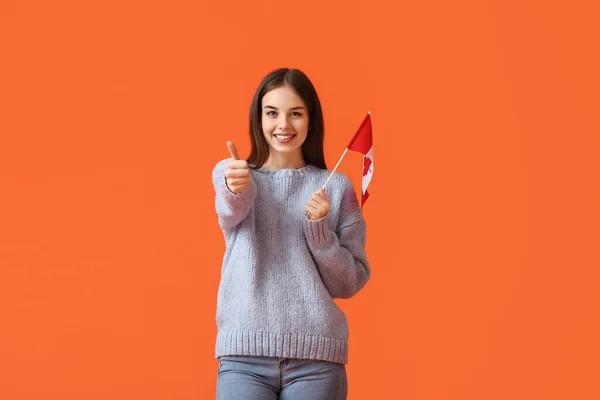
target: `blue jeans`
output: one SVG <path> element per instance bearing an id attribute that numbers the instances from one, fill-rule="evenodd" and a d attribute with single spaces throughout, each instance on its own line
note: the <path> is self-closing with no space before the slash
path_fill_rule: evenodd
<path id="1" fill-rule="evenodd" d="M 217 383 L 217 400 L 267 400 L 271 399 L 290 400 L 345 400 L 347 396 L 347 381 L 345 365 L 323 361 L 265 357 L 241 356 L 221 356 L 219 360 L 219 365 Z"/>

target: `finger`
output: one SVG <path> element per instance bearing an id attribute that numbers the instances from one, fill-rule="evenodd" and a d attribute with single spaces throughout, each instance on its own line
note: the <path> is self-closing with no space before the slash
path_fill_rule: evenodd
<path id="1" fill-rule="evenodd" d="M 312 198 L 324 208 L 328 209 L 330 206 L 329 200 L 325 197 L 325 198 L 321 196 L 322 195 L 318 193 L 314 193 Z"/>
<path id="2" fill-rule="evenodd" d="M 227 179 L 229 180 L 227 182 L 229 186 L 235 185 L 236 186 L 240 186 L 247 185 L 250 181 L 250 179 L 248 178 L 235 178 L 231 179 Z"/>
<path id="3" fill-rule="evenodd" d="M 236 148 L 234 144 L 230 141 L 228 141 L 227 144 L 228 149 L 233 160 L 240 160 L 240 158 Z"/>
<path id="4" fill-rule="evenodd" d="M 249 186 L 249 184 L 229 183 L 228 184 L 228 188 L 229 186 L 230 190 L 236 193 L 242 192 L 242 191 L 246 190 Z"/>
<path id="5" fill-rule="evenodd" d="M 319 210 L 319 205 L 309 200 L 304 208 L 308 211 L 314 212 Z"/>
<path id="6" fill-rule="evenodd" d="M 317 211 L 314 207 L 308 206 L 306 206 L 305 211 L 305 213 L 311 221 L 312 220 L 314 215 L 315 217 L 318 213 L 318 209 Z"/>
<path id="7" fill-rule="evenodd" d="M 312 199 L 311 199 L 307 202 L 307 206 L 314 208 L 314 210 L 319 211 L 323 209 L 323 207 L 318 203 Z"/>
<path id="8" fill-rule="evenodd" d="M 329 203 L 329 200 L 327 194 L 325 190 L 321 188 L 316 193 L 323 199 L 328 203 Z"/>
<path id="9" fill-rule="evenodd" d="M 319 213 L 319 214 L 324 215 L 328 213 L 330 208 L 329 203 L 322 204 L 316 201 L 317 200 L 310 199 L 306 205 L 310 205 L 316 209 Z"/>
<path id="10" fill-rule="evenodd" d="M 312 200 L 321 205 L 323 205 L 327 204 L 326 200 L 321 197 L 318 192 L 314 192 L 311 198 L 311 200 Z"/>
<path id="11" fill-rule="evenodd" d="M 250 176 L 250 171 L 246 168 L 242 169 L 228 169 L 225 174 L 225 175 L 228 179 L 237 178 L 245 178 Z"/>
<path id="12" fill-rule="evenodd" d="M 227 168 L 232 169 L 244 169 L 248 168 L 248 164 L 246 160 L 233 160 L 228 163 Z"/>
<path id="13" fill-rule="evenodd" d="M 246 189 L 243 187 L 237 186 L 233 186 L 229 189 L 233 192 L 236 193 L 240 193 L 244 191 Z"/>

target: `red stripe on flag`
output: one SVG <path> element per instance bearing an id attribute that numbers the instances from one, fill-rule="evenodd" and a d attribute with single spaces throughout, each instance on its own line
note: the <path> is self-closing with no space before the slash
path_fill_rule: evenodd
<path id="1" fill-rule="evenodd" d="M 362 209 L 362 207 L 368 198 L 369 196 L 369 194 L 367 190 L 366 189 L 362 196 L 361 207 Z"/>
<path id="2" fill-rule="evenodd" d="M 372 136 L 372 128 L 370 114 L 367 115 L 347 147 L 350 150 L 359 152 L 366 155 L 371 148 L 373 143 Z"/>

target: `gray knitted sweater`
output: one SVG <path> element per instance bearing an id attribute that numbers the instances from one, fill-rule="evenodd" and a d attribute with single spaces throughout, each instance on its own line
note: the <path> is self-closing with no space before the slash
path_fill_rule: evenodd
<path id="1" fill-rule="evenodd" d="M 336 172 L 328 183 L 327 192 L 331 205 L 329 213 L 319 220 L 309 221 L 305 215 L 305 206 L 312 193 L 322 187 L 330 172 L 311 165 L 298 169 L 269 170 L 265 169 L 251 169 L 252 182 L 249 188 L 238 194 L 231 193 L 226 184 L 225 170 L 230 158 L 219 162 L 214 168 L 212 178 L 216 196 L 216 210 L 219 224 L 224 234 L 226 249 L 221 270 L 221 280 L 218 292 L 216 321 L 218 329 L 216 344 L 216 357 L 227 355 L 263 356 L 322 360 L 345 364 L 347 360 L 348 327 L 345 315 L 332 299 L 337 298 L 349 298 L 358 292 L 369 279 L 370 269 L 365 252 L 366 226 L 351 182 L 344 174 Z"/>

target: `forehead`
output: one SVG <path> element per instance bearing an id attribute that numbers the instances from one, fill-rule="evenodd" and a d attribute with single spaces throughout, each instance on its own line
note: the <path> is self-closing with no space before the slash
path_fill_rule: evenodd
<path id="1" fill-rule="evenodd" d="M 287 85 L 285 85 L 276 88 L 268 92 L 263 96 L 262 101 L 262 106 L 270 105 L 278 108 L 283 107 L 289 108 L 299 106 L 305 106 L 305 104 L 301 97 L 297 94 L 293 88 Z"/>

